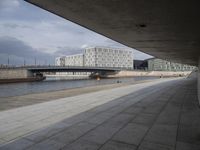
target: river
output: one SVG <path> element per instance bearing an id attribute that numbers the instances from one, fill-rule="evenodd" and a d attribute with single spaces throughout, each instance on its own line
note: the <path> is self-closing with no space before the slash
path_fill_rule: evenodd
<path id="1" fill-rule="evenodd" d="M 19 83 L 1 84 L 0 87 L 0 97 L 6 97 L 24 95 L 34 93 L 39 93 L 51 91 L 55 91 L 59 90 L 75 88 L 91 86 L 97 85 L 112 84 L 120 82 L 121 83 L 133 83 L 136 81 L 145 80 L 149 80 L 158 79 L 158 77 L 130 77 L 128 78 L 111 78 L 98 80 L 92 79 L 77 79 L 73 80 L 65 79 L 51 78 L 47 78 L 46 80 L 39 82 L 35 82 Z"/>

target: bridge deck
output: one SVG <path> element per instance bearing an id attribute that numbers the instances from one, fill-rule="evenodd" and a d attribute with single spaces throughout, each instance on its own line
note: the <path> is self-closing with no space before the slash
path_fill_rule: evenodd
<path id="1" fill-rule="evenodd" d="M 0 141 L 2 145 L 1 149 L 35 149 L 40 150 L 49 149 L 72 149 L 76 150 L 81 149 L 98 150 L 96 149 L 105 150 L 132 150 L 136 149 L 143 150 L 200 150 L 200 144 L 199 136 L 200 128 L 200 110 L 198 106 L 196 84 L 196 80 L 192 79 L 162 79 L 164 80 L 134 85 L 107 90 L 69 98 L 65 98 L 53 101 L 1 112 L 0 115 Z"/>

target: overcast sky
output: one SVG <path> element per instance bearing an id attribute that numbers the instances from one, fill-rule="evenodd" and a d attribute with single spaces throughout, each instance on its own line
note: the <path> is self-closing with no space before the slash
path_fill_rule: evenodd
<path id="1" fill-rule="evenodd" d="M 128 48 L 123 45 L 105 37 L 82 27 L 64 19 L 39 8 L 33 5 L 28 3 L 21 0 L 0 0 L 0 64 L 7 64 L 9 56 L 10 64 L 17 65 L 22 65 L 26 60 L 26 64 L 34 64 L 34 59 L 36 58 L 38 64 L 53 64 L 55 57 L 72 54 L 81 53 L 84 48 L 88 46 L 106 46 L 111 47 Z M 149 55 L 140 52 L 133 49 L 134 53 L 134 59 L 144 59 L 149 58 Z"/>

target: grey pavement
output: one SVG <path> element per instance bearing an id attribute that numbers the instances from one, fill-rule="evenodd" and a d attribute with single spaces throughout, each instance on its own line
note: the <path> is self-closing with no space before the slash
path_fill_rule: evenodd
<path id="1" fill-rule="evenodd" d="M 58 99 L 53 101 L 27 106 L 0 112 L 0 150 L 56 150 L 60 149 L 67 150 L 152 150 L 200 150 L 200 109 L 198 105 L 196 83 L 196 79 L 174 78 L 172 79 L 162 79 L 151 82 L 125 86 L 107 90 L 65 98 Z"/>

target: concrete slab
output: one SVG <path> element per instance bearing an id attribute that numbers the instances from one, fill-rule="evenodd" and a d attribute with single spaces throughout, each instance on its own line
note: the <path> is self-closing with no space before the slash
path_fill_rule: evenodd
<path id="1" fill-rule="evenodd" d="M 112 113 L 102 112 L 104 113 L 101 113 L 88 119 L 87 122 L 94 124 L 98 124 L 97 125 L 104 123 L 103 122 L 110 120 L 109 119 L 114 116 Z"/>
<path id="2" fill-rule="evenodd" d="M 52 140 L 48 139 L 46 140 L 45 140 L 32 146 L 28 148 L 25 149 L 28 150 L 58 150 L 64 147 L 64 144 L 62 143 L 56 142 Z"/>
<path id="3" fill-rule="evenodd" d="M 113 124 L 106 123 L 104 124 L 100 126 L 99 126 L 90 132 L 85 135 L 86 136 L 84 136 L 80 138 L 91 142 L 96 143 L 100 145 L 103 144 L 111 138 L 120 128 L 121 127 L 114 125 L 113 127 Z"/>
<path id="4" fill-rule="evenodd" d="M 198 145 L 187 143 L 181 142 L 177 142 L 176 146 L 176 150 L 199 150 L 200 149 L 200 145 Z"/>
<path id="5" fill-rule="evenodd" d="M 152 126 L 152 125 L 154 122 L 157 116 L 154 114 L 145 113 L 141 113 L 137 115 L 136 118 L 135 117 L 132 121 L 133 123 L 142 124 L 148 126 Z"/>
<path id="6" fill-rule="evenodd" d="M 150 130 L 144 139 L 145 140 L 153 143 L 157 143 L 170 146 L 175 146 L 176 142 L 177 130 L 177 126 L 175 125 L 163 125 L 155 124 Z"/>
<path id="7" fill-rule="evenodd" d="M 148 130 L 148 127 L 140 124 L 132 123 L 130 123 L 126 126 L 115 135 L 112 139 L 116 141 L 124 142 L 125 143 L 134 145 L 138 146 Z"/>
<path id="8" fill-rule="evenodd" d="M 144 108 L 142 107 L 135 106 L 131 107 L 124 111 L 127 113 L 133 114 L 137 114 L 141 112 Z"/>
<path id="9" fill-rule="evenodd" d="M 82 122 L 78 124 L 66 129 L 59 133 L 51 137 L 50 138 L 50 139 L 60 143 L 67 144 L 71 143 L 77 139 L 81 136 L 82 136 L 90 130 L 92 130 L 96 125 L 85 122 Z"/>
<path id="10" fill-rule="evenodd" d="M 136 146 L 124 143 L 122 143 L 115 141 L 111 141 L 107 142 L 104 146 L 103 144 L 103 147 L 99 149 L 101 150 L 135 150 L 138 148 Z"/>
<path id="11" fill-rule="evenodd" d="M 187 143 L 195 144 L 200 145 L 200 133 L 199 135 L 200 131 L 200 128 L 196 126 L 180 126 L 178 132 L 179 132 L 178 137 L 178 141 L 184 142 Z"/>
<path id="12" fill-rule="evenodd" d="M 51 126 L 44 129 L 41 129 L 35 132 L 30 135 L 26 136 L 25 138 L 31 141 L 38 142 L 39 142 L 48 138 L 49 138 L 54 135 L 60 133 L 58 132 L 63 132 L 61 131 L 66 130 L 66 128 L 71 126 L 71 125 L 64 123 L 58 123 L 56 124 Z"/>
<path id="13" fill-rule="evenodd" d="M 19 150 L 26 149 L 31 146 L 35 144 L 34 142 L 24 139 L 22 139 L 15 141 L 11 142 L 8 144 L 6 144 L 2 149 L 0 146 L 0 149 L 7 150 Z"/>
<path id="14" fill-rule="evenodd" d="M 172 146 L 165 145 L 157 143 L 147 142 L 149 141 L 143 141 L 139 147 L 138 150 L 174 150 L 174 147 Z"/>
<path id="15" fill-rule="evenodd" d="M 84 140 L 77 140 L 77 141 L 71 144 L 64 147 L 63 150 L 98 150 L 98 149 L 100 145 L 99 145 L 95 143 Z"/>

